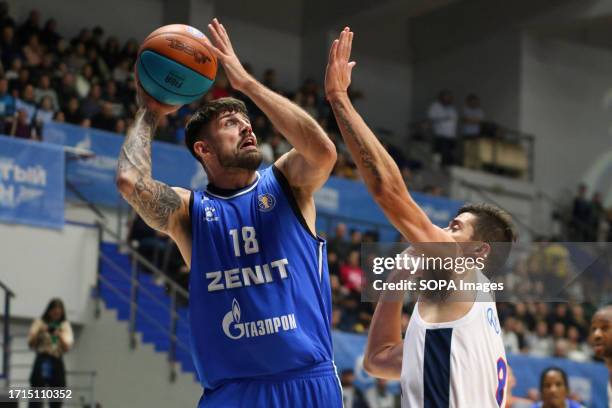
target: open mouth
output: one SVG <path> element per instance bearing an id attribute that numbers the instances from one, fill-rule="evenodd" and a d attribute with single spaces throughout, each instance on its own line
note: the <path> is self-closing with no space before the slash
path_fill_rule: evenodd
<path id="1" fill-rule="evenodd" d="M 244 141 L 240 144 L 239 148 L 242 150 L 243 149 L 247 149 L 252 148 L 256 149 L 257 147 L 256 139 L 252 136 L 249 136 L 244 139 Z"/>

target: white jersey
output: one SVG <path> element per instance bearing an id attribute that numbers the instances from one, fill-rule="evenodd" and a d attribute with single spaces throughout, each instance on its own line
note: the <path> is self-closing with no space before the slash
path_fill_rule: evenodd
<path id="1" fill-rule="evenodd" d="M 443 323 L 427 323 L 420 317 L 417 301 L 404 339 L 401 377 L 402 397 L 402 407 L 445 408 L 488 408 L 505 407 L 506 401 L 507 365 L 505 352 L 501 336 L 501 330 L 495 303 L 488 298 L 488 301 L 476 301 L 466 315 L 455 321 Z"/>

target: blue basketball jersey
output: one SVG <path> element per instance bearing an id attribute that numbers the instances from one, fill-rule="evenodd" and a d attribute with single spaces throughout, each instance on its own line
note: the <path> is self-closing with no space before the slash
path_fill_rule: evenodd
<path id="1" fill-rule="evenodd" d="M 236 191 L 225 191 L 209 186 L 206 191 L 193 192 L 191 208 L 192 236 L 192 252 L 190 282 L 190 302 L 191 346 L 193 358 L 203 388 L 216 388 L 227 381 L 277 374 L 332 360 L 331 319 L 331 294 L 328 275 L 325 241 L 314 236 L 307 227 L 286 178 L 274 165 L 258 173 L 255 183 Z"/>

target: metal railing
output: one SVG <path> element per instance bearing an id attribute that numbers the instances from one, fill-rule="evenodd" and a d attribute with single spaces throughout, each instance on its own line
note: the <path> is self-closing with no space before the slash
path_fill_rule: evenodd
<path id="1" fill-rule="evenodd" d="M 2 371 L 0 375 L 0 379 L 5 379 L 7 385 L 10 380 L 10 349 L 11 345 L 10 328 L 10 299 L 15 296 L 14 292 L 5 285 L 4 283 L 0 281 L 0 288 L 4 293 L 4 303 L 3 326 L 3 340 L 2 355 L 3 353 Z"/>
<path id="2" fill-rule="evenodd" d="M 137 344 L 136 329 L 136 323 L 137 317 L 141 317 L 154 326 L 169 338 L 168 360 L 170 364 L 170 381 L 175 381 L 177 373 L 177 352 L 179 348 L 188 353 L 190 352 L 189 347 L 178 339 L 177 332 L 179 322 L 189 325 L 187 321 L 178 312 L 177 296 L 181 296 L 184 300 L 188 300 L 188 292 L 182 287 L 144 257 L 128 242 L 122 241 L 119 235 L 101 222 L 97 222 L 99 245 L 101 249 L 103 235 L 107 234 L 116 240 L 122 248 L 126 250 L 131 258 L 130 271 L 124 269 L 100 251 L 95 292 L 96 301 L 95 306 L 96 317 L 100 315 L 101 288 L 102 284 L 117 296 L 122 301 L 129 304 L 129 317 L 128 328 L 131 348 L 135 348 Z M 168 288 L 170 299 L 169 307 L 155 295 L 140 284 L 139 277 L 141 267 L 153 274 L 155 278 L 162 281 Z M 138 300 L 140 296 L 146 296 L 156 304 L 166 309 L 170 318 L 170 326 L 166 327 L 150 314 L 138 307 Z M 101 274 L 101 266 L 103 262 L 121 276 L 130 282 L 130 292 L 128 297 L 110 281 Z"/>

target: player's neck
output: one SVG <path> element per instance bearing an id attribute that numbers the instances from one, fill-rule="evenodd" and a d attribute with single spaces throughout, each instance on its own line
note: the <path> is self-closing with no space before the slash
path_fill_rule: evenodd
<path id="1" fill-rule="evenodd" d="M 234 190 L 243 188 L 253 183 L 257 177 L 256 171 L 248 170 L 240 170 L 242 171 L 230 172 L 226 172 L 217 175 L 209 174 L 209 185 L 211 185 L 218 189 L 227 190 Z"/>

